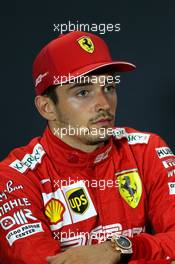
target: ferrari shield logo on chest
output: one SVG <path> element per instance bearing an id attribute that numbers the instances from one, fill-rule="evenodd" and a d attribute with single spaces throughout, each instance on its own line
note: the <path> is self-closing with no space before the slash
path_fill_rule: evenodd
<path id="1" fill-rule="evenodd" d="M 87 209 L 89 205 L 89 202 L 85 192 L 83 188 L 75 188 L 66 192 L 66 196 L 69 203 L 70 208 L 76 213 L 81 214 L 83 214 Z"/>
<path id="2" fill-rule="evenodd" d="M 137 169 L 130 169 L 132 170 L 127 170 L 120 172 L 116 173 L 119 189 L 120 194 L 125 201 L 133 208 L 136 208 L 138 205 L 140 201 L 142 193 L 142 185 L 140 177 Z"/>
<path id="3" fill-rule="evenodd" d="M 90 37 L 86 36 L 84 36 L 82 37 L 77 40 L 79 44 L 82 49 L 89 53 L 93 53 L 94 51 L 94 45 Z"/>

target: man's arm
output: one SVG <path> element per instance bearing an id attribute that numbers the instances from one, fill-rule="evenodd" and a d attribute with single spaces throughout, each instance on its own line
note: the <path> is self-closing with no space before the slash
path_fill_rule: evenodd
<path id="1" fill-rule="evenodd" d="M 0 172 L 1 183 L 0 184 L 0 248 L 1 246 L 0 255 L 0 263 L 7 264 L 11 263 L 16 264 L 30 264 L 28 263 L 37 264 L 43 264 L 47 263 L 46 258 L 48 256 L 56 254 L 59 252 L 59 243 L 52 237 L 47 220 L 43 212 L 41 195 L 38 187 L 31 182 L 30 178 L 25 175 L 20 175 L 13 170 L 1 167 Z"/>
<path id="2" fill-rule="evenodd" d="M 112 246 L 110 241 L 106 241 L 106 242 L 100 244 L 92 245 L 81 246 L 69 249 L 65 252 L 48 258 L 48 263 L 53 264 L 76 264 L 80 263 L 87 264 L 93 264 L 97 263 L 104 264 L 114 264 L 119 263 L 120 257 L 120 252 L 117 252 Z"/>
<path id="3" fill-rule="evenodd" d="M 155 235 L 151 235 L 144 233 L 136 236 L 132 239 L 134 252 L 133 259 L 138 259 L 142 258 L 147 259 L 165 259 L 169 257 L 175 258 L 175 158 L 169 149 L 164 141 L 159 137 L 155 135 L 152 135 L 148 146 L 145 152 L 145 156 L 143 162 L 144 184 L 146 191 L 148 204 L 147 211 L 148 217 L 151 224 L 156 234 Z"/>

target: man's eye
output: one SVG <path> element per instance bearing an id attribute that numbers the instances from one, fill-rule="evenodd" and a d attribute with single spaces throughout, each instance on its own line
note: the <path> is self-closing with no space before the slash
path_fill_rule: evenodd
<path id="1" fill-rule="evenodd" d="M 79 91 L 76 95 L 80 97 L 84 97 L 88 95 L 89 91 L 87 90 L 83 90 Z"/>
<path id="2" fill-rule="evenodd" d="M 111 85 L 112 86 L 107 86 L 104 88 L 104 92 L 108 93 L 111 92 L 115 91 L 115 86 Z"/>

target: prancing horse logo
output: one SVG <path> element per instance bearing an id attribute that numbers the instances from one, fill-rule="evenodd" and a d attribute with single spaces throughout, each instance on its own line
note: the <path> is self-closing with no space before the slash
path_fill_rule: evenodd
<path id="1" fill-rule="evenodd" d="M 121 196 L 128 204 L 130 206 L 135 209 L 138 205 L 140 201 L 142 194 L 142 184 L 141 179 L 139 175 L 137 167 L 133 169 L 125 170 L 116 173 L 116 179 L 119 185 L 119 191 Z"/>
<path id="2" fill-rule="evenodd" d="M 82 37 L 77 40 L 79 44 L 82 49 L 89 53 L 93 53 L 94 51 L 94 45 L 90 37 L 86 36 L 84 36 Z"/>

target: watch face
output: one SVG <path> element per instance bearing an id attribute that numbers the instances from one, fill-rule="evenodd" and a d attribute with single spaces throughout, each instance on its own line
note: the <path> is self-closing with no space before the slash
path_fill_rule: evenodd
<path id="1" fill-rule="evenodd" d="M 131 241 L 127 238 L 123 236 L 119 236 L 121 237 L 116 238 L 116 241 L 119 246 L 124 249 L 130 249 L 131 247 Z"/>

